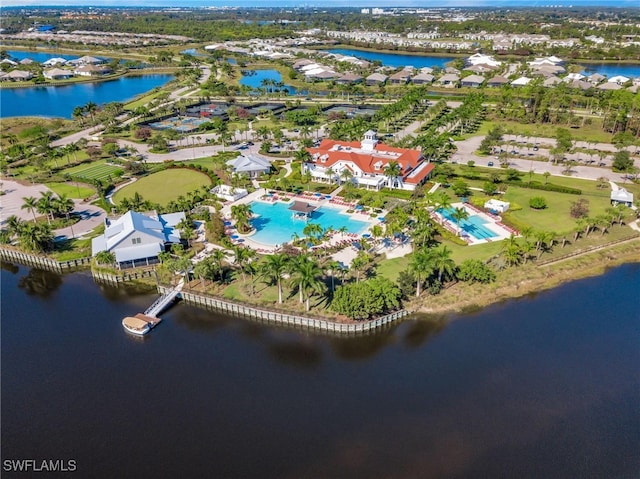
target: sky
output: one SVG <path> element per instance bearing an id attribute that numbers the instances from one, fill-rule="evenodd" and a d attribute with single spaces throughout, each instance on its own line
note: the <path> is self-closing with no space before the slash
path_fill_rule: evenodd
<path id="1" fill-rule="evenodd" d="M 301 0 L 185 0 L 176 2 L 176 0 L 129 0 L 125 3 L 119 0 L 0 0 L 2 7 L 21 6 L 107 6 L 120 7 L 124 6 L 137 7 L 153 6 L 168 7 L 200 7 L 209 6 L 216 7 L 229 6 L 252 7 L 377 7 L 385 6 L 422 7 L 538 7 L 561 6 L 597 6 L 639 8 L 640 4 L 639 0 L 472 0 L 402 0 L 398 1 L 388 0 L 313 0 L 309 1 Z"/>

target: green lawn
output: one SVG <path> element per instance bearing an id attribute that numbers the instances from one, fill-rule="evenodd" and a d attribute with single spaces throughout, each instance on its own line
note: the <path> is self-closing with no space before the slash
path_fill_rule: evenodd
<path id="1" fill-rule="evenodd" d="M 560 233 L 570 231 L 576 226 L 576 220 L 571 217 L 569 213 L 571 203 L 581 198 L 589 199 L 589 216 L 593 217 L 603 213 L 610 205 L 608 197 L 585 196 L 536 190 L 518 187 L 509 186 L 503 199 L 521 207 L 521 209 L 508 212 L 507 216 L 512 217 L 519 222 L 526 223 L 536 230 L 553 231 Z M 529 207 L 529 199 L 535 196 L 540 196 L 546 199 L 548 206 L 545 210 L 535 210 Z"/>
<path id="2" fill-rule="evenodd" d="M 181 168 L 171 168 L 166 170 L 144 177 L 120 190 L 115 194 L 113 198 L 116 204 L 126 197 L 131 197 L 137 192 L 146 200 L 163 205 L 177 199 L 178 197 L 205 185 L 211 185 L 211 179 L 205 174 L 192 170 Z"/>
<path id="3" fill-rule="evenodd" d="M 481 134 L 486 134 L 493 126 L 500 125 L 508 133 L 549 138 L 556 138 L 556 129 L 561 128 L 567 129 L 566 125 L 536 124 L 524 124 L 512 121 L 497 120 L 495 121 L 486 121 L 474 135 Z M 587 141 L 591 141 L 607 143 L 611 143 L 612 134 L 604 131 L 600 128 L 601 122 L 594 118 L 592 124 L 577 128 L 570 128 L 569 130 L 574 140 Z"/>
<path id="4" fill-rule="evenodd" d="M 90 197 L 95 193 L 95 189 L 82 184 L 70 183 L 46 183 L 46 186 L 52 190 L 58 195 L 65 195 L 68 197 L 76 199 L 82 199 Z"/>
<path id="5" fill-rule="evenodd" d="M 106 160 L 100 160 L 89 164 L 85 164 L 66 169 L 61 172 L 64 174 L 68 174 L 74 177 L 90 180 L 102 180 L 110 178 L 108 177 L 118 176 L 122 171 L 122 167 L 115 166 L 106 164 Z"/>

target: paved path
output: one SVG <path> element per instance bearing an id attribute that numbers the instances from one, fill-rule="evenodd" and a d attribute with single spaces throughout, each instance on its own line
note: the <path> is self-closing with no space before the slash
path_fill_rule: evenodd
<path id="1" fill-rule="evenodd" d="M 21 209 L 24 197 L 33 196 L 39 198 L 42 192 L 52 191 L 42 184 L 30 185 L 8 180 L 2 180 L 2 188 L 5 193 L 2 197 L 2 205 L 0 209 L 0 222 L 3 226 L 9 216 L 14 215 L 21 219 L 26 221 L 33 220 L 33 214 L 25 209 Z M 80 221 L 73 226 L 59 229 L 54 231 L 54 236 L 78 237 L 90 232 L 95 228 L 103 223 L 106 215 L 104 210 L 96 206 L 85 203 L 81 200 L 74 199 L 74 207 L 73 214 L 79 217 Z M 36 217 L 42 216 L 36 213 Z"/>
<path id="2" fill-rule="evenodd" d="M 54 141 L 50 143 L 50 146 L 54 148 L 56 147 L 60 147 L 75 143 L 84 138 L 85 139 L 90 140 L 91 137 L 104 129 L 104 125 L 97 125 L 82 130 Z"/>

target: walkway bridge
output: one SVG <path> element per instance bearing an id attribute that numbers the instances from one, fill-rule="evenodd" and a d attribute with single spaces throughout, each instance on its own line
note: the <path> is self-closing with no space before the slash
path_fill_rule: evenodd
<path id="1" fill-rule="evenodd" d="M 143 314 L 148 317 L 157 318 L 159 314 L 171 304 L 176 298 L 180 293 L 185 282 L 181 279 L 177 286 L 172 289 L 158 298 Z"/>

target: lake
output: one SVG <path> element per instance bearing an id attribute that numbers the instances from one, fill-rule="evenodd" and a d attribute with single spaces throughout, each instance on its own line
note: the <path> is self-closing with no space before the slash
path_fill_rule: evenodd
<path id="1" fill-rule="evenodd" d="M 598 73 L 606 76 L 610 78 L 614 76 L 621 75 L 631 78 L 640 78 L 640 64 L 610 63 L 584 63 L 580 65 L 585 69 L 580 73 L 590 75 L 594 73 Z"/>
<path id="2" fill-rule="evenodd" d="M 399 53 L 389 53 L 366 51 L 361 50 L 340 48 L 341 49 L 333 49 L 325 50 L 331 53 L 340 54 L 348 56 L 353 56 L 370 61 L 380 61 L 382 65 L 397 68 L 411 65 L 416 68 L 432 67 L 446 68 L 446 64 L 456 59 L 455 57 L 448 57 L 424 55 L 410 55 Z"/>
<path id="3" fill-rule="evenodd" d="M 22 60 L 28 58 L 38 63 L 42 63 L 52 58 L 63 58 L 66 60 L 72 60 L 76 59 L 80 57 L 79 55 L 75 55 L 56 53 L 33 51 L 7 50 L 7 54 L 14 60 Z"/>
<path id="4" fill-rule="evenodd" d="M 163 85 L 174 78 L 172 74 L 150 74 L 152 75 L 128 76 L 106 81 L 71 84 L 62 86 L 38 86 L 19 88 L 6 88 L 0 89 L 0 117 L 33 116 L 56 117 L 71 118 L 73 109 L 77 106 L 82 106 L 91 101 L 99 105 L 116 101 L 125 102 L 141 94 Z"/>
<path id="5" fill-rule="evenodd" d="M 475 313 L 405 322 L 386 332 L 359 338 L 333 338 L 279 329 L 179 304 L 163 315 L 163 322 L 146 338 L 138 340 L 123 332 L 121 318 L 148 307 L 157 296 L 97 285 L 86 272 L 62 276 L 3 263 L 2 280 L 2 459 L 75 459 L 79 477 L 106 478 L 123 477 L 362 478 L 385 477 L 632 478 L 640 468 L 640 318 L 638 314 L 639 264 L 619 266 L 602 276 L 569 283 L 554 290 L 495 305 Z"/>
<path id="6" fill-rule="evenodd" d="M 266 69 L 262 70 L 249 70 L 253 74 L 247 75 L 243 75 L 239 82 L 241 84 L 257 90 L 259 88 L 266 88 L 272 91 L 276 88 L 272 85 L 265 87 L 262 82 L 265 80 L 271 80 L 275 82 L 282 82 L 282 76 L 279 71 L 271 69 Z M 287 85 L 283 85 L 288 91 L 288 95 L 295 95 L 297 91 L 295 87 Z"/>

